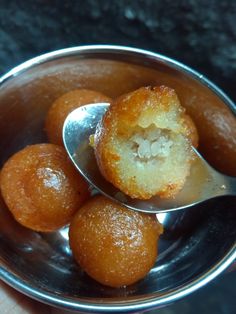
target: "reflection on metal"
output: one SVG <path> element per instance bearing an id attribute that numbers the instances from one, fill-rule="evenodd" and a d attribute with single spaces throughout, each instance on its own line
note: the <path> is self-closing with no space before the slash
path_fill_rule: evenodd
<path id="1" fill-rule="evenodd" d="M 90 313 L 139 312 L 165 305 L 185 296 L 206 284 L 227 268 L 236 259 L 236 231 L 235 227 L 236 211 L 231 208 L 236 199 L 213 201 L 180 212 L 167 213 L 162 219 L 165 231 L 159 244 L 159 258 L 152 272 L 142 281 L 133 286 L 121 289 L 112 289 L 98 284 L 86 276 L 74 262 L 70 250 L 65 230 L 47 234 L 37 233 L 26 229 L 16 223 L 0 198 L 0 278 L 16 289 L 40 301 L 66 309 Z M 11 154 L 27 144 L 43 141 L 42 123 L 47 107 L 43 99 L 35 101 L 37 84 L 41 78 L 49 77 L 48 73 L 53 62 L 54 71 L 51 89 L 57 77 L 60 82 L 65 65 L 76 68 L 79 60 L 92 59 L 100 59 L 117 60 L 143 66 L 159 72 L 166 71 L 173 74 L 176 80 L 187 81 L 207 93 L 215 93 L 227 105 L 234 111 L 234 104 L 220 89 L 196 72 L 173 60 L 147 51 L 125 47 L 101 46 L 88 46 L 66 49 L 50 53 L 33 59 L 14 69 L 1 78 L 0 95 L 0 105 L 2 117 L 0 128 L 4 135 L 1 139 L 1 164 L 5 161 Z M 12 112 L 18 113 L 14 128 L 9 128 L 9 133 L 4 133 L 2 128 L 7 117 L 12 117 Z M 31 121 L 30 129 L 23 128 L 27 121 Z M 50 101 L 58 96 L 50 94 Z M 26 89 L 31 94 L 24 95 Z M 44 90 L 48 87 L 43 85 Z"/>

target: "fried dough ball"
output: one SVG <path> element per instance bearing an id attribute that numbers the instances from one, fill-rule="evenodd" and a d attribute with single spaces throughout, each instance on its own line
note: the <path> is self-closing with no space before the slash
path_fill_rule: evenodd
<path id="1" fill-rule="evenodd" d="M 78 209 L 89 196 L 88 185 L 75 169 L 68 158 L 64 148 L 53 144 L 37 144 L 26 147 L 12 156 L 5 164 L 2 169 L 0 177 L 0 184 L 2 195 L 9 209 L 17 221 L 24 226 L 37 231 L 53 231 L 67 224 Z"/>
<path id="2" fill-rule="evenodd" d="M 74 217 L 70 225 L 69 234 L 69 241 L 72 252 L 76 260 L 84 271 L 93 278 L 102 284 L 113 287 L 119 287 L 132 284 L 143 278 L 153 266 L 157 257 L 157 246 L 159 237 L 163 230 L 162 226 L 157 220 L 155 215 L 150 215 L 133 211 L 126 208 L 114 202 L 103 196 L 95 196 L 86 203 L 78 212 Z"/>
<path id="3" fill-rule="evenodd" d="M 45 127 L 48 138 L 50 142 L 59 145 L 63 145 L 62 134 L 63 125 L 67 115 L 75 109 L 83 105 L 94 103 L 105 102 L 110 103 L 112 99 L 106 96 L 101 93 L 91 90 L 83 89 L 78 89 L 69 92 L 63 95 L 54 102 L 49 110 L 46 118 Z"/>
<path id="4" fill-rule="evenodd" d="M 188 176 L 191 164 L 194 158 L 191 145 L 197 145 L 198 138 L 196 129 L 190 117 L 184 113 L 184 109 L 180 104 L 177 96 L 174 90 L 164 86 L 158 87 L 143 87 L 135 91 L 120 97 L 112 103 L 97 128 L 94 138 L 94 145 L 96 158 L 101 172 L 106 179 L 126 194 L 133 198 L 148 199 L 157 194 L 163 198 L 174 197 L 184 185 L 186 177 Z"/>

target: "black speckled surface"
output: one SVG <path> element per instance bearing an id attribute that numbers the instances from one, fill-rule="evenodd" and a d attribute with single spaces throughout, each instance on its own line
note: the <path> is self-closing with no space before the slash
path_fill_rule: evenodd
<path id="1" fill-rule="evenodd" d="M 215 0 L 135 0 L 106 1 L 89 0 L 85 1 L 37 0 L 18 1 L 14 0 L 0 0 L 0 73 L 29 58 L 39 54 L 60 48 L 84 44 L 107 43 L 134 46 L 155 51 L 177 59 L 197 69 L 220 85 L 232 98 L 236 98 L 235 84 L 236 58 L 236 1 L 230 0 L 219 1 Z"/>
<path id="2" fill-rule="evenodd" d="M 151 50 L 175 58 L 201 72 L 221 87 L 235 102 L 236 96 L 236 1 L 230 0 L 175 0 L 135 0 L 105 1 L 89 0 L 85 1 L 33 0 L 22 1 L 12 0 L 0 0 L 0 75 L 14 66 L 34 56 L 50 51 L 62 48 L 86 44 L 94 44 L 98 43 L 127 45 Z M 236 313 L 236 272 L 222 275 L 211 284 L 190 296 L 174 304 L 154 312 L 162 314 L 188 313 L 215 314 L 221 313 L 228 314 Z"/>

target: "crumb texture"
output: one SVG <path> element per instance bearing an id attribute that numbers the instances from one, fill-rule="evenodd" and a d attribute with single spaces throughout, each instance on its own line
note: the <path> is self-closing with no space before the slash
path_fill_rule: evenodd
<path id="1" fill-rule="evenodd" d="M 144 87 L 123 96 L 114 101 L 106 113 L 96 131 L 94 139 L 95 148 L 95 152 L 99 167 L 105 178 L 122 191 L 133 198 L 148 199 L 154 195 L 158 195 L 162 197 L 173 197 L 183 186 L 187 176 L 188 176 L 193 156 L 191 145 L 197 146 L 198 138 L 197 131 L 190 117 L 186 115 L 183 107 L 182 107 L 174 90 L 164 86 L 158 87 Z"/>

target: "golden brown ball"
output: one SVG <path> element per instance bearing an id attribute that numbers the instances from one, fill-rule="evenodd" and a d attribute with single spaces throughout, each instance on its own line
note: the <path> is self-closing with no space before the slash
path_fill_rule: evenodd
<path id="1" fill-rule="evenodd" d="M 24 226 L 37 231 L 53 231 L 69 223 L 74 214 L 89 196 L 88 185 L 73 166 L 68 158 L 64 148 L 53 144 L 37 144 L 28 146 L 15 154 L 6 162 L 2 169 L 0 177 L 0 184 L 2 195 L 9 209 L 17 221 Z"/>
<path id="2" fill-rule="evenodd" d="M 63 125 L 67 115 L 75 109 L 83 105 L 94 103 L 99 103 L 103 102 L 110 103 L 111 99 L 101 93 L 92 90 L 84 89 L 78 89 L 69 92 L 63 95 L 54 102 L 50 108 L 47 115 L 45 125 L 46 132 L 49 140 L 52 143 L 60 145 L 63 145 L 62 134 Z"/>
<path id="3" fill-rule="evenodd" d="M 157 220 L 155 215 L 150 215 L 133 211 L 123 207 L 103 196 L 95 196 L 86 203 L 78 212 L 74 217 L 71 223 L 69 233 L 69 240 L 71 249 L 76 260 L 84 271 L 93 278 L 102 284 L 113 287 L 119 287 L 132 284 L 143 278 L 149 271 L 155 263 L 157 256 L 158 239 L 163 230 L 161 225 Z"/>
<path id="4" fill-rule="evenodd" d="M 197 145 L 198 139 L 197 131 L 190 117 L 185 114 L 185 110 L 180 104 L 177 96 L 174 90 L 165 86 L 158 87 L 143 87 L 135 91 L 122 96 L 112 102 L 110 106 L 96 130 L 94 138 L 94 143 L 95 153 L 100 171 L 107 180 L 126 194 L 133 198 L 148 199 L 155 195 L 158 195 L 165 198 L 174 197 L 182 188 L 189 173 L 191 164 L 194 158 L 191 146 Z"/>

